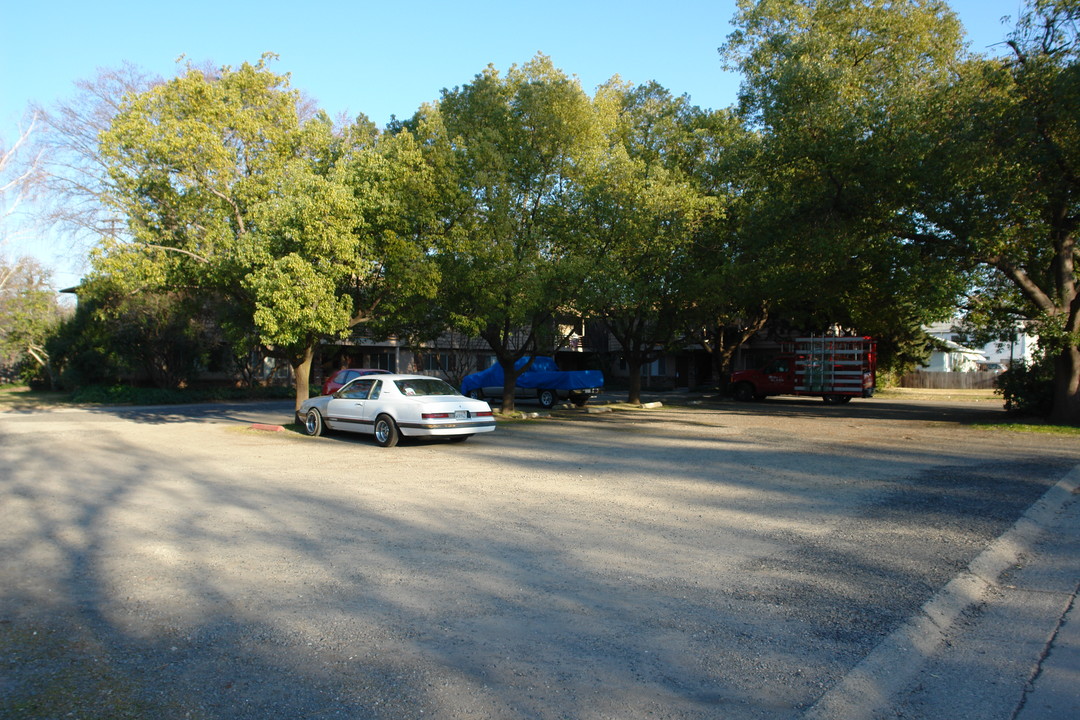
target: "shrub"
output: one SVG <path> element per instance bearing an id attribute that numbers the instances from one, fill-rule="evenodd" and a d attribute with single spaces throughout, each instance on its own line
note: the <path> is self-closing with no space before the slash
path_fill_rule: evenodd
<path id="1" fill-rule="evenodd" d="M 295 396 L 292 388 L 275 386 L 269 387 L 238 388 L 230 387 L 186 388 L 183 389 L 138 387 L 127 385 L 89 385 L 77 389 L 71 396 L 72 402 L 92 404 L 153 405 L 182 404 L 221 401 L 238 401 L 268 399 L 291 399 Z"/>
<path id="2" fill-rule="evenodd" d="M 1047 417 L 1052 412 L 1054 388 L 1054 373 L 1053 362 L 1042 355 L 1030 363 L 1014 362 L 1005 372 L 998 376 L 995 392 L 1003 396 L 1006 411 Z"/>

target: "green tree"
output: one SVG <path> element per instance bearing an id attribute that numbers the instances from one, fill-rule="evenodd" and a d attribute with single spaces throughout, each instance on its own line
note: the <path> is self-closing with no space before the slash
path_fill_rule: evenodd
<path id="1" fill-rule="evenodd" d="M 111 385 L 121 383 L 150 384 L 158 388 L 173 389 L 194 383 L 207 368 L 227 363 L 229 358 L 222 351 L 215 304 L 209 299 L 187 291 L 157 292 L 131 292 L 129 286 L 112 278 L 98 278 L 82 283 L 78 289 L 79 302 L 74 312 L 50 334 L 46 345 L 58 379 L 65 388 L 74 390 L 87 385 Z"/>
<path id="2" fill-rule="evenodd" d="M 788 290 L 784 272 L 792 260 L 778 242 L 774 221 L 763 211 L 762 202 L 771 199 L 771 188 L 763 180 L 767 166 L 763 159 L 761 134 L 748 129 L 747 124 L 736 111 L 711 112 L 704 133 L 708 151 L 696 153 L 700 159 L 690 174 L 701 191 L 716 198 L 722 212 L 714 216 L 698 235 L 690 248 L 692 271 L 684 280 L 692 304 L 681 317 L 687 336 L 709 353 L 714 381 L 723 386 L 736 350 L 765 326 Z"/>
<path id="3" fill-rule="evenodd" d="M 590 165 L 574 213 L 583 220 L 579 231 L 589 237 L 591 245 L 582 285 L 581 307 L 601 318 L 617 341 L 630 373 L 629 402 L 640 402 L 642 367 L 672 349 L 684 336 L 683 316 L 693 304 L 692 277 L 699 267 L 691 247 L 720 212 L 720 201 L 694 182 L 693 167 L 705 153 L 703 148 L 716 138 L 705 137 L 710 114 L 691 105 L 687 97 L 675 97 L 654 82 L 637 88 L 614 80 L 599 90 L 594 103 L 607 131 L 607 145 Z"/>
<path id="4" fill-rule="evenodd" d="M 253 335 L 289 361 L 294 371 L 297 408 L 307 397 L 314 349 L 322 337 L 347 334 L 354 325 L 368 321 L 394 291 L 417 290 L 418 284 L 408 280 L 428 264 L 395 229 L 396 203 L 408 186 L 399 179 L 413 171 L 396 165 L 407 136 L 379 141 L 379 135 L 365 117 L 339 133 L 324 114 L 307 115 L 298 93 L 289 87 L 288 78 L 269 71 L 266 56 L 258 63 L 211 74 L 189 67 L 183 75 L 127 99 L 102 137 L 102 150 L 115 190 L 109 198 L 127 221 L 127 238 L 107 238 L 95 254 L 97 272 L 129 285 L 161 291 L 187 290 L 219 301 L 229 312 L 219 317 L 226 335 L 246 347 Z"/>
<path id="5" fill-rule="evenodd" d="M 134 369 L 127 348 L 121 348 L 117 345 L 115 335 L 116 327 L 105 320 L 92 290 L 85 283 L 80 291 L 80 301 L 71 316 L 64 319 L 48 339 L 46 345 L 58 383 L 66 390 L 72 390 L 89 385 L 112 385 L 131 375 Z"/>
<path id="6" fill-rule="evenodd" d="M 245 312 L 231 313 L 225 320 L 243 324 L 241 328 L 226 327 L 231 335 L 242 336 L 256 332 L 250 275 L 268 260 L 254 218 L 261 203 L 269 201 L 289 161 L 299 157 L 301 128 L 296 93 L 289 89 L 287 79 L 269 72 L 265 58 L 257 64 L 210 74 L 188 66 L 181 76 L 126 97 L 101 136 L 100 155 L 109 173 L 105 195 L 115 214 L 125 220 L 127 226 L 103 238 L 92 255 L 96 274 L 143 292 L 189 291 L 217 299 L 223 307 L 243 307 Z"/>
<path id="7" fill-rule="evenodd" d="M 514 409 L 514 387 L 522 369 L 515 368 L 516 360 L 553 346 L 552 321 L 574 298 L 578 239 L 569 229 L 567 205 L 583 156 L 598 139 L 592 104 L 575 79 L 554 68 L 549 58 L 538 56 L 523 66 L 514 66 L 503 76 L 490 66 L 469 84 L 444 91 L 438 106 L 439 121 L 430 126 L 445 134 L 437 144 L 456 179 L 453 195 L 446 198 L 443 214 L 447 226 L 439 252 L 443 295 L 453 327 L 486 340 L 502 367 L 506 378 L 503 401 L 504 413 Z"/>
<path id="8" fill-rule="evenodd" d="M 934 140 L 926 133 L 941 109 L 926 100 L 950 83 L 962 57 L 961 26 L 946 5 L 938 0 L 766 0 L 756 3 L 742 0 L 725 50 L 729 63 L 745 73 L 740 99 L 742 112 L 761 137 L 761 148 L 747 195 L 753 201 L 744 220 L 756 236 L 770 238 L 766 259 L 773 264 L 775 281 L 769 285 L 781 292 L 774 316 L 784 316 L 806 331 L 837 325 L 882 336 L 884 354 L 908 345 L 923 323 L 948 317 L 964 287 L 971 264 L 958 250 L 928 240 L 918 232 L 914 213 L 919 170 L 934 150 Z"/>
<path id="9" fill-rule="evenodd" d="M 0 367 L 31 377 L 42 375 L 52 384 L 53 378 L 52 366 L 46 344 L 48 338 L 60 322 L 62 313 L 50 284 L 50 272 L 31 257 L 24 257 L 10 264 L 0 259 Z"/>
<path id="10" fill-rule="evenodd" d="M 934 97 L 941 121 L 933 128 L 938 144 L 923 176 L 920 226 L 927 237 L 992 270 L 992 276 L 980 275 L 974 294 L 974 317 L 1001 327 L 1003 318 L 1024 320 L 1053 364 L 1054 385 L 1052 419 L 1080 425 L 1080 298 L 1077 281 L 1077 230 L 1080 214 L 1080 8 L 1077 0 L 1036 0 L 1027 7 L 1007 41 L 1012 53 L 999 57 L 970 59 L 961 69 L 956 82 Z"/>

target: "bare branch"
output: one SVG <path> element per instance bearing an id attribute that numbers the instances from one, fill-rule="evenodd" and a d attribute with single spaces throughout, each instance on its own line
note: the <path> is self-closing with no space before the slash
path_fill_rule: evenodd
<path id="1" fill-rule="evenodd" d="M 28 128 L 20 133 L 14 144 L 10 148 L 0 149 L 0 223 L 14 214 L 27 194 L 30 183 L 37 175 L 39 171 L 41 155 L 40 151 L 25 164 L 24 168 L 13 177 L 5 179 L 5 175 L 14 167 L 21 149 L 28 143 L 37 123 L 37 115 L 33 114 Z M 0 244 L 6 239 L 6 235 L 0 234 Z M 14 197 L 9 199 L 9 193 L 13 193 Z"/>

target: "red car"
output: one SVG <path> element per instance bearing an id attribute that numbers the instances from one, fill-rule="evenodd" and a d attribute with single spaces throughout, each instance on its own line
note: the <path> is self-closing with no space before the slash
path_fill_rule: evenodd
<path id="1" fill-rule="evenodd" d="M 322 395 L 330 395 L 355 378 L 367 375 L 380 374 L 390 374 L 390 371 L 382 369 L 364 368 L 346 368 L 337 371 L 325 380 L 322 386 Z"/>

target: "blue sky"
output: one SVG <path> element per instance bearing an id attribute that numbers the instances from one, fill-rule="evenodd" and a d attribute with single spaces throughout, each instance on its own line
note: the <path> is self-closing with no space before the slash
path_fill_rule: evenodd
<path id="1" fill-rule="evenodd" d="M 163 76 L 175 75 L 180 55 L 197 64 L 238 65 L 272 51 L 281 57 L 272 67 L 291 74 L 293 86 L 307 93 L 332 115 L 364 113 L 381 125 L 393 115 L 408 117 L 423 103 L 437 99 L 441 89 L 467 83 L 490 62 L 501 70 L 527 61 L 539 51 L 551 56 L 556 66 L 578 77 L 589 92 L 615 74 L 635 84 L 655 80 L 676 94 L 688 94 L 697 106 L 724 108 L 735 101 L 739 78 L 723 71 L 716 49 L 727 38 L 735 1 L 673 0 L 662 7 L 656 0 L 521 2 L 517 0 L 391 3 L 385 0 L 303 4 L 266 0 L 254 2 L 191 0 L 179 3 L 49 0 L 8 4 L 3 14 L 5 30 L 0 49 L 0 139 L 10 143 L 31 100 L 47 105 L 72 94 L 74 81 L 95 76 L 96 68 L 114 68 L 126 61 Z M 1003 15 L 1017 16 L 1021 0 L 956 0 L 951 3 L 967 29 L 972 48 L 981 51 L 1004 37 Z M 29 249 L 57 270 L 58 284 L 78 281 L 78 259 L 43 242 Z"/>

